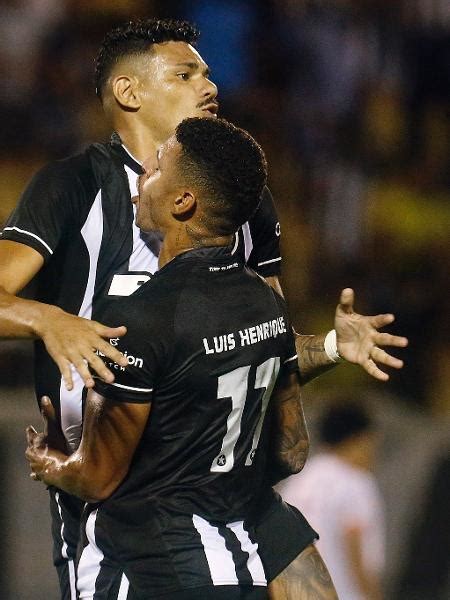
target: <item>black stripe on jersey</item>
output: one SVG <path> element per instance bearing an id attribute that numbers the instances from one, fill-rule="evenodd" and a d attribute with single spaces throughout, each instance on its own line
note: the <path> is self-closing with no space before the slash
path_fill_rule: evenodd
<path id="1" fill-rule="evenodd" d="M 247 566 L 249 556 L 248 552 L 242 550 L 241 543 L 233 531 L 225 525 L 218 525 L 218 533 L 224 538 L 226 547 L 232 554 L 236 570 L 236 575 L 240 585 L 253 585 L 253 579 Z"/>
<path id="2" fill-rule="evenodd" d="M 113 600 L 118 598 L 123 574 L 123 570 L 116 564 L 112 564 L 104 558 L 100 564 L 100 570 L 95 583 L 95 592 L 92 600 Z"/>

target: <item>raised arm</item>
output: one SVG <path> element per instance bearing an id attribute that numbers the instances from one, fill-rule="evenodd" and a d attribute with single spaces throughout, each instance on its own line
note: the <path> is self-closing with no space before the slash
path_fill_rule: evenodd
<path id="1" fill-rule="evenodd" d="M 360 315 L 354 311 L 354 290 L 347 288 L 341 291 L 340 300 L 335 313 L 334 330 L 325 334 L 313 335 L 296 334 L 296 343 L 301 379 L 303 385 L 342 362 L 346 361 L 361 366 L 368 374 L 381 381 L 386 381 L 390 378 L 387 373 L 380 369 L 379 364 L 399 369 L 403 366 L 403 362 L 387 353 L 379 346 L 405 347 L 408 343 L 407 338 L 377 331 L 381 328 L 392 323 L 394 319 L 393 314 L 383 314 L 372 316 Z M 277 276 L 265 278 L 269 285 L 282 295 L 282 290 Z"/>
<path id="2" fill-rule="evenodd" d="M 48 445 L 49 439 L 45 434 L 38 433 L 31 427 L 27 428 L 27 446 L 26 455 L 32 470 L 32 478 L 56 487 L 89 502 L 99 502 L 110 496 L 126 476 L 134 453 L 146 424 L 151 408 L 150 403 L 126 403 L 105 398 L 91 389 L 87 397 L 81 444 L 76 452 L 69 456 L 64 452 Z M 46 431 L 55 422 L 55 414 L 49 398 L 43 398 L 41 402 Z"/>
<path id="3" fill-rule="evenodd" d="M 67 389 L 72 389 L 71 364 L 75 367 L 82 377 L 87 387 L 93 387 L 94 383 L 89 368 L 97 372 L 100 377 L 109 382 L 113 381 L 114 377 L 96 353 L 97 349 L 113 361 L 123 366 L 127 364 L 126 359 L 104 339 L 119 337 L 125 334 L 126 329 L 122 327 L 113 328 L 66 313 L 58 307 L 17 297 L 18 293 L 25 287 L 40 270 L 44 263 L 44 258 L 38 251 L 27 245 L 9 240 L 0 240 L 0 338 L 42 338 L 47 350 L 58 366 L 64 379 Z"/>
<path id="4" fill-rule="evenodd" d="M 281 376 L 272 395 L 271 401 L 273 409 L 272 438 L 271 443 L 272 453 L 270 457 L 269 474 L 272 485 L 294 473 L 301 471 L 305 464 L 309 449 L 309 438 L 302 403 L 299 376 L 298 372 Z"/>

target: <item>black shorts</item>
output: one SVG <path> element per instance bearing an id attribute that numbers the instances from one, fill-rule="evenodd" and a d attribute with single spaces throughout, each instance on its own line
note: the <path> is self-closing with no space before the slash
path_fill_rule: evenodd
<path id="1" fill-rule="evenodd" d="M 172 593 L 162 596 L 149 596 L 149 600 L 239 600 L 268 600 L 268 595 L 267 588 L 262 587 L 240 586 L 209 586 Z M 133 597 L 128 596 L 127 600 L 133 600 Z"/>
<path id="2" fill-rule="evenodd" d="M 118 597 L 117 589 L 122 586 L 122 598 L 128 589 L 127 600 L 187 598 L 200 598 L 198 590 L 206 590 L 212 599 L 218 598 L 266 598 L 267 583 L 263 565 L 251 530 L 241 521 L 226 522 L 209 521 L 200 516 L 164 506 L 142 506 L 137 523 L 132 523 L 128 513 L 121 515 L 115 512 L 111 514 L 101 506 L 87 509 L 85 516 L 83 548 L 78 560 L 78 582 L 80 598 L 94 598 L 98 600 L 111 600 Z M 224 589 L 231 589 L 234 595 L 225 595 Z"/>
<path id="3" fill-rule="evenodd" d="M 320 538 L 299 510 L 283 501 L 275 491 L 271 491 L 260 503 L 257 512 L 257 517 L 253 531 L 253 537 L 258 541 L 258 550 L 264 567 L 266 578 L 268 583 L 272 581 L 309 545 Z"/>
<path id="4" fill-rule="evenodd" d="M 55 488 L 49 487 L 50 501 L 50 508 L 52 524 L 53 552 L 53 561 L 56 568 L 59 580 L 61 595 L 61 600 L 76 600 L 76 561 L 77 549 L 80 539 L 80 523 L 81 517 L 85 503 L 79 499 Z"/>

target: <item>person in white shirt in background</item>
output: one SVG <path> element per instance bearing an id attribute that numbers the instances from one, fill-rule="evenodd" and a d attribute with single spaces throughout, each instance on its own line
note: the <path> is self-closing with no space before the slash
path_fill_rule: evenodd
<path id="1" fill-rule="evenodd" d="M 317 454 L 308 460 L 303 472 L 292 476 L 278 484 L 277 489 L 284 500 L 300 509 L 320 536 L 317 546 L 328 568 L 340 600 L 382 600 L 381 577 L 385 552 L 383 503 L 375 477 L 371 472 L 374 460 L 377 435 L 373 424 L 368 414 L 362 406 L 347 402 L 327 409 L 320 421 L 318 429 L 321 448 Z"/>

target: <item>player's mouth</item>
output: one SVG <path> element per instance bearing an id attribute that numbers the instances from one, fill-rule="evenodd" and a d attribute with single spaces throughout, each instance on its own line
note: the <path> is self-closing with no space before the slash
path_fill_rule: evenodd
<path id="1" fill-rule="evenodd" d="M 212 116 L 217 116 L 217 115 L 219 108 L 219 104 L 216 102 L 209 102 L 209 103 L 203 106 L 201 106 L 201 110 L 208 113 Z"/>

